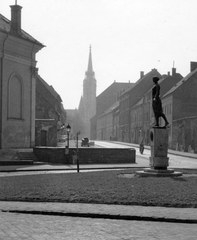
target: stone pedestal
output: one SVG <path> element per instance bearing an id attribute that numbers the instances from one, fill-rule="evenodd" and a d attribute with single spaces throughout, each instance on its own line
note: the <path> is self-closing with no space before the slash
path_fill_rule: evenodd
<path id="1" fill-rule="evenodd" d="M 168 151 L 168 130 L 165 128 L 152 128 L 150 132 L 151 148 L 151 157 L 149 158 L 150 160 L 150 167 L 156 169 L 167 169 L 167 168 L 169 164 L 169 158 L 167 157 Z"/>
<path id="2" fill-rule="evenodd" d="M 164 128 L 157 127 L 153 127 L 150 132 L 151 150 L 151 155 L 149 159 L 150 161 L 150 168 L 143 169 L 145 170 L 143 171 L 137 171 L 135 175 L 149 177 L 147 176 L 156 177 L 177 177 L 182 175 L 182 173 L 180 172 L 176 172 L 172 169 L 166 169 L 169 165 L 169 158 L 167 157 L 168 151 L 168 129 Z"/>

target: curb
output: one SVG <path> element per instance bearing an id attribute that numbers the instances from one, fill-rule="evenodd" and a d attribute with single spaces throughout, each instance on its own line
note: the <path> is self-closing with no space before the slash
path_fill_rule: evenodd
<path id="1" fill-rule="evenodd" d="M 27 214 L 40 215 L 62 216 L 73 217 L 89 218 L 106 219 L 122 220 L 137 221 L 142 221 L 161 222 L 180 223 L 192 224 L 196 224 L 197 223 L 197 219 L 181 219 L 175 218 L 161 217 L 157 217 L 151 216 L 153 217 L 141 216 L 137 216 L 133 215 L 133 216 L 117 214 L 110 214 L 90 213 L 84 213 L 64 212 L 46 211 L 26 210 L 1 210 L 2 212 L 11 213 Z"/>
<path id="2" fill-rule="evenodd" d="M 0 170 L 0 174 L 2 172 L 32 172 L 39 171 L 37 172 L 46 171 L 77 171 L 77 168 L 75 168 L 69 169 L 71 168 L 64 169 L 60 168 L 62 169 L 28 169 L 20 170 L 22 169 L 8 170 Z M 78 169 L 81 171 L 94 170 L 111 170 L 116 169 L 114 170 L 123 169 L 132 169 L 139 168 L 137 169 L 145 168 L 145 166 L 143 167 L 139 167 L 135 166 L 137 167 L 108 167 L 104 168 L 106 167 L 90 168 L 82 168 Z"/>

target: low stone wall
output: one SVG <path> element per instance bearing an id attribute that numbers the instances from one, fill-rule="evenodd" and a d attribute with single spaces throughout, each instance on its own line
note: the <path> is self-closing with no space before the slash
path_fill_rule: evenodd
<path id="1" fill-rule="evenodd" d="M 136 161 L 136 153 L 135 149 L 129 148 L 117 148 L 119 149 L 111 148 L 79 148 L 78 150 L 79 160 L 80 164 L 106 164 L 135 163 Z M 65 155 L 65 148 L 51 147 L 35 147 L 34 149 L 34 153 L 39 161 L 44 162 L 53 163 L 70 164 L 74 163 L 75 156 L 74 155 L 76 152 L 76 148 L 70 148 L 69 150 L 69 154 Z"/>

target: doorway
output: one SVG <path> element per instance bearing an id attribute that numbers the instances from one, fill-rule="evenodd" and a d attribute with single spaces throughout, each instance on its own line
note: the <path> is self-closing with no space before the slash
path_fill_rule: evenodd
<path id="1" fill-rule="evenodd" d="M 47 131 L 45 130 L 41 130 L 41 146 L 47 146 Z"/>

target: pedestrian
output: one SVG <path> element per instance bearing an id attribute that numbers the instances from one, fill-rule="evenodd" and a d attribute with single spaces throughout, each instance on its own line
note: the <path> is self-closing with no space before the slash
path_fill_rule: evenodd
<path id="1" fill-rule="evenodd" d="M 169 123 L 164 113 L 163 114 L 162 103 L 160 97 L 160 86 L 158 82 L 159 81 L 159 77 L 155 76 L 153 78 L 154 87 L 153 85 L 152 92 L 152 106 L 155 118 L 155 127 L 159 127 L 159 118 L 162 117 L 164 119 L 165 123 L 164 127 L 168 127 L 166 126 L 170 124 Z"/>

